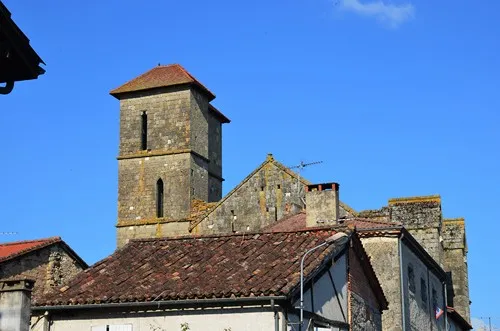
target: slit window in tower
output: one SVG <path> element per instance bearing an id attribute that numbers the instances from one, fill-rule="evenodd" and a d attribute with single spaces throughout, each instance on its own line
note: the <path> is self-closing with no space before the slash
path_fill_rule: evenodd
<path id="1" fill-rule="evenodd" d="M 162 179 L 158 179 L 157 183 L 156 184 L 156 190 L 157 194 L 156 199 L 156 206 L 157 208 L 156 213 L 157 218 L 161 218 L 164 216 L 164 212 L 163 208 L 164 204 L 163 205 L 164 199 L 164 187 Z"/>
<path id="2" fill-rule="evenodd" d="M 141 150 L 146 150 L 147 148 L 147 113 L 144 111 L 141 116 Z"/>

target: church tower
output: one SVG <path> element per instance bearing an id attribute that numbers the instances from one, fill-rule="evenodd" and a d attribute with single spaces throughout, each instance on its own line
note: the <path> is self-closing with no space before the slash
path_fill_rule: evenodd
<path id="1" fill-rule="evenodd" d="M 222 190 L 222 124 L 231 122 L 210 103 L 216 96 L 178 64 L 163 66 L 158 66 L 117 88 L 109 93 L 120 101 L 120 137 L 118 161 L 118 206 L 117 239 L 119 247 L 134 238 L 148 238 L 188 234 L 189 222 L 193 203 L 198 204 L 221 200 Z"/>

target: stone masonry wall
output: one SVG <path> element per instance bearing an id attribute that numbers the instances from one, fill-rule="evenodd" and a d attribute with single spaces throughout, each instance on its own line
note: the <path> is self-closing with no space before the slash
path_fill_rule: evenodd
<path id="1" fill-rule="evenodd" d="M 391 221 L 397 222 L 401 222 L 405 227 L 409 231 L 434 259 L 438 264 L 442 264 L 443 252 L 442 245 L 440 241 L 440 236 L 442 221 L 441 198 L 438 196 L 426 196 L 424 197 L 398 198 L 389 200 L 389 204 Z"/>
<path id="2" fill-rule="evenodd" d="M 405 244 L 402 245 L 403 263 L 402 267 L 403 271 L 403 287 L 406 322 L 406 326 L 411 330 L 419 331 L 438 330 L 444 330 L 444 315 L 438 319 L 435 318 L 435 312 L 436 306 L 445 310 L 445 300 L 442 281 L 430 270 L 420 258 L 416 256 L 410 248 Z"/>
<path id="3" fill-rule="evenodd" d="M 0 279 L 8 280 L 13 279 L 26 278 L 35 280 L 33 292 L 33 301 L 36 302 L 36 299 L 53 288 L 61 285 L 75 276 L 84 269 L 83 267 L 69 255 L 58 245 L 52 245 L 24 255 L 12 260 L 2 263 L 0 270 Z"/>
<path id="4" fill-rule="evenodd" d="M 382 314 L 370 305 L 360 296 L 355 293 L 351 293 L 351 313 L 352 319 L 351 326 L 351 330 L 356 331 L 376 331 L 383 330 L 382 325 Z"/>
<path id="5" fill-rule="evenodd" d="M 161 178 L 164 185 L 164 217 L 168 219 L 179 219 L 189 217 L 191 196 L 191 156 L 188 152 L 180 154 L 166 155 L 119 160 L 119 169 L 118 208 L 118 224 L 133 221 L 150 221 L 156 218 L 156 182 Z M 202 191 L 201 187 L 198 192 Z"/>
<path id="6" fill-rule="evenodd" d="M 384 331 L 402 331 L 401 309 L 400 274 L 399 264 L 398 241 L 398 237 L 370 237 L 366 238 L 362 238 L 362 243 L 369 257 L 380 284 L 389 303 L 388 310 L 383 312 L 382 317 L 382 326 Z"/>
<path id="7" fill-rule="evenodd" d="M 219 120 L 211 113 L 209 116 L 209 140 L 208 147 L 210 163 L 209 171 L 217 176 L 222 177 L 222 126 Z"/>
<path id="8" fill-rule="evenodd" d="M 453 301 L 453 305 L 457 312 L 465 319 L 470 322 L 470 314 L 468 276 L 467 253 L 467 248 L 465 234 L 465 223 L 464 219 L 445 219 L 443 223 L 443 235 L 444 257 L 444 269 L 449 272 L 451 272 L 451 276 L 453 283 L 453 290 L 454 294 Z"/>
<path id="9" fill-rule="evenodd" d="M 191 101 L 190 108 L 190 130 L 191 138 L 190 148 L 195 152 L 199 154 L 208 160 L 209 158 L 209 125 L 208 102 L 207 97 L 196 90 L 192 88 L 190 97 Z"/>
<path id="10" fill-rule="evenodd" d="M 245 182 L 240 186 L 209 214 L 209 216 L 194 229 L 193 233 L 200 234 L 223 233 L 256 231 L 273 223 L 279 219 L 292 212 L 293 205 L 304 206 L 300 198 L 304 196 L 304 184 L 298 182 L 298 180 L 280 169 L 273 162 L 267 162 L 260 170 L 255 173 Z"/>
<path id="11" fill-rule="evenodd" d="M 137 224 L 130 226 L 121 226 L 117 227 L 117 248 L 121 248 L 131 240 L 133 239 L 156 238 L 179 236 L 185 235 L 189 235 L 189 221 L 172 221 L 170 222 L 158 222 L 151 224 Z"/>
<path id="12" fill-rule="evenodd" d="M 412 235 L 419 243 L 431 256 L 438 264 L 442 265 L 443 257 L 444 252 L 440 238 L 440 228 L 429 228 L 425 229 L 413 228 L 408 230 Z"/>
<path id="13" fill-rule="evenodd" d="M 352 330 L 357 330 L 361 331 L 370 330 L 382 330 L 382 316 L 379 304 L 375 295 L 368 281 L 367 276 L 354 249 L 349 249 L 349 280 L 351 321 Z"/>
<path id="14" fill-rule="evenodd" d="M 161 89 L 154 92 L 135 93 L 129 97 L 120 100 L 120 145 L 119 152 L 120 156 L 138 153 L 141 149 L 141 116 L 143 112 L 146 112 L 148 120 L 147 141 L 148 141 L 147 148 L 153 150 L 165 150 L 174 151 L 190 148 L 191 138 L 190 114 L 191 102 L 191 92 L 188 87 L 178 88 L 180 87 L 173 88 Z"/>

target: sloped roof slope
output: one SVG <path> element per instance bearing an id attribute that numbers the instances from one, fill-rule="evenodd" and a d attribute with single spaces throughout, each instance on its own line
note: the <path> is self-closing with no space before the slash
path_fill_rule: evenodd
<path id="1" fill-rule="evenodd" d="M 78 275 L 58 293 L 49 295 L 36 302 L 37 306 L 54 305 L 80 305 L 102 303 L 142 302 L 195 299 L 214 299 L 219 298 L 285 296 L 290 294 L 300 282 L 300 258 L 305 251 L 321 243 L 337 231 L 329 229 L 289 233 L 270 233 L 199 237 L 192 237 L 134 240 L 110 256 Z M 338 254 L 346 245 L 346 240 L 318 249 L 305 260 L 305 276 L 310 275 L 320 269 L 326 259 Z"/>
<path id="2" fill-rule="evenodd" d="M 180 64 L 173 64 L 169 65 L 160 65 L 131 80 L 117 88 L 114 89 L 109 93 L 119 99 L 119 95 L 124 93 L 147 90 L 157 88 L 165 87 L 188 84 L 192 84 L 196 86 L 206 93 L 209 97 L 209 101 L 214 99 L 215 95 L 185 69 Z"/>
<path id="3" fill-rule="evenodd" d="M 4 243 L 0 244 L 0 263 L 1 263 L 20 257 L 24 255 L 38 250 L 49 246 L 55 244 L 59 244 L 71 255 L 80 263 L 83 268 L 87 268 L 88 266 L 83 259 L 82 259 L 59 237 L 50 237 L 46 238 L 33 240 L 20 241 Z"/>
<path id="4" fill-rule="evenodd" d="M 24 254 L 34 251 L 52 244 L 57 243 L 62 241 L 60 237 L 52 237 L 48 238 L 32 240 L 20 241 L 5 243 L 0 244 L 0 262 L 3 262 Z"/>

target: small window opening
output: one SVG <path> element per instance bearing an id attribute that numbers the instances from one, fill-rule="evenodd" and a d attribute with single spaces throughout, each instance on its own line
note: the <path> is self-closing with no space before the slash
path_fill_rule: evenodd
<path id="1" fill-rule="evenodd" d="M 432 301 L 433 309 L 436 311 L 438 307 L 437 291 L 433 288 L 432 289 Z"/>
<path id="2" fill-rule="evenodd" d="M 264 191 L 264 186 L 261 186 L 261 191 Z"/>
<path id="3" fill-rule="evenodd" d="M 281 189 L 281 185 L 279 183 L 277 186 L 277 189 Z"/>
<path id="4" fill-rule="evenodd" d="M 408 267 L 408 284 L 410 292 L 414 294 L 416 289 L 415 279 L 414 270 L 412 264 L 409 264 Z"/>
<path id="5" fill-rule="evenodd" d="M 269 212 L 269 207 L 266 207 L 266 212 Z"/>
<path id="6" fill-rule="evenodd" d="M 421 289 L 420 287 L 421 293 L 421 299 L 423 304 L 426 305 L 427 305 L 427 289 L 426 282 L 424 278 L 421 278 Z"/>
<path id="7" fill-rule="evenodd" d="M 157 207 L 156 214 L 157 214 L 157 218 L 161 218 L 164 217 L 164 185 L 162 180 L 161 178 L 157 181 L 156 185 L 157 199 L 156 203 Z"/>
<path id="8" fill-rule="evenodd" d="M 141 116 L 141 148 L 142 150 L 146 150 L 147 148 L 147 113 L 144 111 Z"/>
<path id="9" fill-rule="evenodd" d="M 231 221 L 231 230 L 234 234 L 236 232 L 235 227 L 235 222 L 237 217 L 236 216 L 233 209 L 232 211 L 231 209 L 231 216 L 232 214 Z"/>

